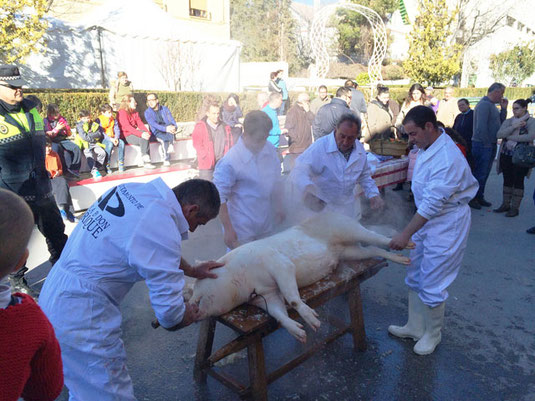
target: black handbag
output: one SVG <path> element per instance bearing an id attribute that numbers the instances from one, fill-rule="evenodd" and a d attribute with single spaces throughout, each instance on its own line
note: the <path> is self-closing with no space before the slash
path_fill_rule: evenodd
<path id="1" fill-rule="evenodd" d="M 531 145 L 528 143 L 518 143 L 515 147 L 513 153 L 512 160 L 513 164 L 518 166 L 527 168 L 531 168 L 535 167 L 535 146 Z"/>

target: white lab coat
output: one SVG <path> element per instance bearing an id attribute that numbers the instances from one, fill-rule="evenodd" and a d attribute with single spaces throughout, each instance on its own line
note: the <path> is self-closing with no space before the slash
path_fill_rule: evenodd
<path id="1" fill-rule="evenodd" d="M 360 218 L 360 204 L 358 200 L 359 184 L 368 199 L 380 194 L 375 182 L 371 177 L 371 171 L 367 161 L 366 153 L 361 143 L 356 141 L 354 150 L 347 161 L 338 148 L 335 141 L 334 132 L 317 140 L 303 153 L 296 160 L 296 164 L 290 175 L 291 181 L 298 197 L 302 201 L 306 193 L 309 192 L 326 202 L 326 210 L 331 210 L 355 218 Z"/>
<path id="2" fill-rule="evenodd" d="M 231 223 L 237 235 L 238 241 L 242 243 L 258 239 L 271 233 L 274 226 L 274 204 L 276 196 L 283 196 L 276 193 L 282 190 L 281 164 L 278 154 L 274 146 L 268 141 L 258 154 L 253 154 L 245 145 L 241 138 L 217 164 L 214 173 L 213 181 L 219 191 L 222 204 L 226 202 Z"/>
<path id="3" fill-rule="evenodd" d="M 184 282 L 183 273 L 179 268 L 181 256 L 181 240 L 186 238 L 189 226 L 182 213 L 181 207 L 172 191 L 160 178 L 145 184 L 133 183 L 120 185 L 109 191 L 89 208 L 69 238 L 60 258 L 51 271 L 41 292 L 39 304 L 53 325 L 62 350 L 65 382 L 70 392 L 70 399 L 88 401 L 135 400 L 131 380 L 126 369 L 126 356 L 121 337 L 121 316 L 119 305 L 130 289 L 136 282 L 144 280 L 148 286 L 151 303 L 157 318 L 163 327 L 171 327 L 181 322 L 185 309 L 182 293 Z"/>
<path id="4" fill-rule="evenodd" d="M 417 246 L 411 253 L 411 264 L 407 270 L 406 283 L 413 291 L 417 292 L 424 303 L 432 307 L 437 306 L 448 298 L 447 288 L 457 276 L 465 250 L 471 222 L 471 214 L 468 203 L 475 195 L 478 189 L 478 182 L 473 176 L 464 156 L 449 136 L 443 132 L 427 150 L 419 149 L 412 180 L 412 189 L 418 213 L 429 221 L 411 237 Z"/>

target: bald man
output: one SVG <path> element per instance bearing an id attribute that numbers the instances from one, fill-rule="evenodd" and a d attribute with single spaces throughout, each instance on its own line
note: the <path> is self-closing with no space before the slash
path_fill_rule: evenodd
<path id="1" fill-rule="evenodd" d="M 454 97 L 454 91 L 453 87 L 446 87 L 444 93 L 444 98 L 439 102 L 437 113 L 436 111 L 437 120 L 442 122 L 446 127 L 453 127 L 455 119 L 460 112 L 458 108 L 457 102 L 457 98 Z"/>
<path id="2" fill-rule="evenodd" d="M 297 101 L 289 110 L 286 117 L 285 127 L 288 131 L 287 133 L 289 145 L 289 152 L 284 161 L 284 168 L 285 172 L 290 172 L 295 163 L 295 159 L 311 145 L 312 141 L 312 124 L 314 120 L 314 115 L 310 109 L 310 98 L 308 94 L 303 92 L 298 95 Z"/>

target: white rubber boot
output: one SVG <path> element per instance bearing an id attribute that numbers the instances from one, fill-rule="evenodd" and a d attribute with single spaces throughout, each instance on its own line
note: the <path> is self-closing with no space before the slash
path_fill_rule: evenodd
<path id="1" fill-rule="evenodd" d="M 417 341 L 423 336 L 425 331 L 424 310 L 425 306 L 416 292 L 409 290 L 408 299 L 408 320 L 406 326 L 398 326 L 392 325 L 388 327 L 388 332 L 396 337 L 405 338 L 411 338 L 416 341 Z"/>
<path id="2" fill-rule="evenodd" d="M 416 343 L 413 349 L 416 354 L 421 355 L 427 355 L 433 353 L 436 347 L 441 342 L 441 331 L 444 319 L 445 301 L 438 306 L 433 308 L 432 308 L 424 304 L 425 332 L 421 339 Z"/>

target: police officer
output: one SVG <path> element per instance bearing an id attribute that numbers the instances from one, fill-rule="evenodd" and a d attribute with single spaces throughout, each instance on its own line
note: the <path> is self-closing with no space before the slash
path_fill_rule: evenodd
<path id="1" fill-rule="evenodd" d="M 34 103 L 23 98 L 22 86 L 24 82 L 21 77 L 18 67 L 11 65 L 0 65 L 0 187 L 14 192 L 23 197 L 30 207 L 39 230 L 45 236 L 50 256 L 50 262 L 55 263 L 59 258 L 67 239 L 64 232 L 65 228 L 59 211 L 53 197 L 49 178 L 45 168 L 45 137 L 43 120 L 36 109 Z M 20 270 L 17 278 L 21 279 L 26 267 Z"/>

